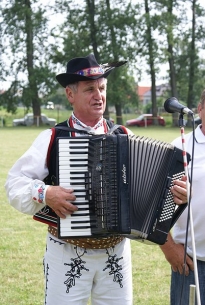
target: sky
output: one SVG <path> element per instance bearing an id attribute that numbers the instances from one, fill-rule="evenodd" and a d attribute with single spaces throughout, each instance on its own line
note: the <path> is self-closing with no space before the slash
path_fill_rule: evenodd
<path id="1" fill-rule="evenodd" d="M 168 64 L 165 64 L 160 66 L 160 71 L 156 76 L 156 84 L 158 85 L 164 83 L 165 81 L 163 78 L 167 76 Z M 150 75 L 147 74 L 144 67 L 142 67 L 142 74 L 141 79 L 138 83 L 138 85 L 143 86 L 150 86 L 151 84 Z M 8 82 L 1 82 L 1 79 L 0 81 L 0 90 L 3 89 L 5 89 L 4 90 L 8 88 L 10 83 Z M 55 0 L 41 0 L 43 5 L 47 5 L 55 3 Z M 59 20 L 62 20 L 60 18 L 56 18 L 56 14 L 53 19 L 51 16 L 52 20 L 52 26 L 54 22 L 55 23 L 57 24 Z M 205 9 L 205 0 L 198 0 L 198 4 L 199 2 L 203 8 L 204 7 Z M 205 51 L 203 51 L 200 56 L 205 59 Z M 145 0 L 132 0 L 133 2 L 138 3 L 141 1 L 143 2 Z M 80 3 L 84 2 L 84 0 L 76 0 L 76 3 Z M 137 77 L 136 80 L 137 82 Z M 5 0 L 1 0 L 3 1 Z"/>

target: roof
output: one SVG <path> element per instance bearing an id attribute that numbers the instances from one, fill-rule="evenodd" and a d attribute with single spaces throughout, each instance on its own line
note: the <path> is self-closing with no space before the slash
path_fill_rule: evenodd
<path id="1" fill-rule="evenodd" d="M 142 99 L 144 95 L 147 91 L 150 91 L 151 87 L 149 86 L 150 87 L 146 86 L 142 86 L 144 87 L 138 86 L 137 89 L 137 93 L 140 99 Z"/>

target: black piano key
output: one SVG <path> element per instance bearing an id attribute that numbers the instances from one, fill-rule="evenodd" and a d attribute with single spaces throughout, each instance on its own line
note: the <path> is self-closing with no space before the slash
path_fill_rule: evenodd
<path id="1" fill-rule="evenodd" d="M 83 229 L 81 230 L 86 229 L 90 229 L 93 227 L 91 226 L 78 226 L 80 227 L 77 226 L 73 227 L 72 225 L 71 228 L 73 231 L 77 229 Z"/>
<path id="2" fill-rule="evenodd" d="M 74 221 L 76 220 L 71 220 L 71 224 L 75 224 L 86 223 L 94 223 L 97 221 L 93 219 L 94 220 L 82 220 Z"/>
<path id="3" fill-rule="evenodd" d="M 88 213 L 76 214 L 75 213 L 71 214 L 71 217 L 77 217 L 90 216 L 91 214 L 89 211 Z"/>
<path id="4" fill-rule="evenodd" d="M 79 211 L 88 211 L 88 208 L 83 208 L 79 207 L 78 210 Z"/>
<path id="5" fill-rule="evenodd" d="M 77 182 L 73 181 L 72 183 L 70 180 L 70 184 L 75 185 L 75 184 L 78 185 L 84 185 L 82 186 L 86 185 L 89 185 L 89 182 L 83 181 L 85 182 Z M 83 189 L 76 189 L 76 191 L 83 191 Z"/>

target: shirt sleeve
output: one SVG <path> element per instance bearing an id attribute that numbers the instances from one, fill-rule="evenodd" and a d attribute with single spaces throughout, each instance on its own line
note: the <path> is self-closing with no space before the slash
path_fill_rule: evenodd
<path id="1" fill-rule="evenodd" d="M 48 148 L 52 132 L 51 129 L 49 129 L 40 133 L 40 134 L 35 140 L 29 149 L 20 157 L 9 171 L 5 185 L 6 193 L 10 204 L 16 209 L 23 213 L 33 215 L 41 209 L 46 205 L 45 198 L 46 191 L 48 187 L 43 181 L 48 174 L 48 170 L 46 162 Z"/>
<path id="2" fill-rule="evenodd" d="M 179 137 L 175 139 L 171 142 L 172 145 L 178 148 L 182 149 L 182 142 L 181 137 Z"/>
<path id="3" fill-rule="evenodd" d="M 130 129 L 126 128 L 128 135 L 134 135 L 134 134 Z"/>

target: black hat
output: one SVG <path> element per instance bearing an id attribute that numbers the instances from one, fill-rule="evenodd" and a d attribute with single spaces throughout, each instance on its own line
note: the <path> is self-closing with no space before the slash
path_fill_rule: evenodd
<path id="1" fill-rule="evenodd" d="M 119 62 L 111 64 L 99 65 L 96 60 L 95 56 L 92 54 L 87 55 L 89 56 L 84 57 L 80 57 L 72 59 L 67 63 L 67 69 L 66 73 L 58 74 L 56 77 L 57 81 L 65 88 L 67 85 L 75 82 L 82 81 L 95 80 L 101 78 L 106 78 L 114 68 L 123 64 L 127 62 Z"/>

